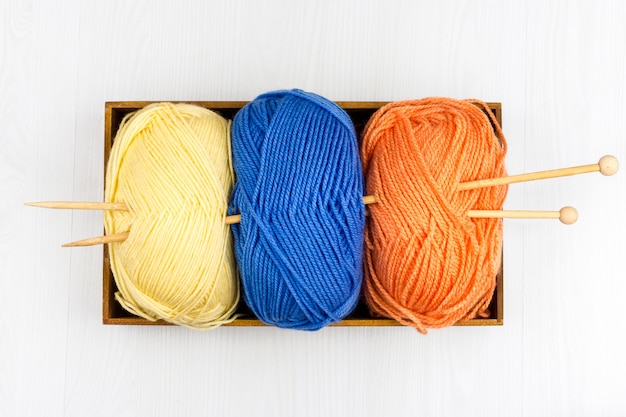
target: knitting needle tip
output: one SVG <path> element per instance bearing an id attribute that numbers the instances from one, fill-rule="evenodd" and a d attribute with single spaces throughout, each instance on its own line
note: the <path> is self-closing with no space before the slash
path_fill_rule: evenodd
<path id="1" fill-rule="evenodd" d="M 85 239 L 78 241 L 67 243 L 62 245 L 62 247 L 74 247 L 91 246 L 109 243 L 116 242 L 121 242 L 127 239 L 130 233 L 127 232 L 116 234 L 101 236 Z"/>
<path id="2" fill-rule="evenodd" d="M 63 201 L 44 201 L 42 202 L 31 202 L 23 203 L 27 206 L 58 209 L 72 209 L 95 210 L 120 210 L 124 211 L 129 209 L 127 207 L 124 203 L 106 202 L 85 202 Z"/>

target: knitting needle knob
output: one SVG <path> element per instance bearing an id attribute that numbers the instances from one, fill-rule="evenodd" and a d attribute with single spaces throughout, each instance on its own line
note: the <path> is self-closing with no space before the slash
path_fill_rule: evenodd
<path id="1" fill-rule="evenodd" d="M 600 173 L 603 175 L 608 176 L 614 175 L 618 170 L 619 168 L 619 163 L 616 157 L 610 155 L 606 155 L 601 158 L 598 163 Z"/>
<path id="2" fill-rule="evenodd" d="M 563 224 L 570 225 L 576 222 L 578 218 L 578 212 L 574 207 L 568 206 L 564 206 L 566 207 L 561 208 L 559 212 L 559 219 Z"/>

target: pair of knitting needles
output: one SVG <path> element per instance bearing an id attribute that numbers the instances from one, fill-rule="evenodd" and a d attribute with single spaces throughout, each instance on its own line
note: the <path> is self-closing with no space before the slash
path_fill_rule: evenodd
<path id="1" fill-rule="evenodd" d="M 599 172 L 606 176 L 610 176 L 618 172 L 619 164 L 614 156 L 608 155 L 601 158 L 598 163 L 580 166 L 493 178 L 479 180 L 461 183 L 457 187 L 458 191 L 468 190 L 545 179 L 569 176 L 586 173 Z M 466 215 L 471 218 L 509 218 L 558 219 L 565 224 L 574 224 L 577 220 L 578 214 L 575 208 L 567 206 L 558 211 L 503 210 L 469 210 Z M 50 201 L 48 202 L 40 202 L 26 203 L 26 205 L 48 208 L 65 209 L 111 210 L 129 210 L 125 203 L 99 202 L 62 202 Z M 89 246 L 124 241 L 129 236 L 129 232 L 115 234 L 96 237 L 64 244 L 62 247 Z M 241 222 L 241 215 L 232 215 L 225 218 L 225 224 L 235 224 Z M 364 196 L 363 201 L 365 205 L 377 203 L 377 196 Z"/>

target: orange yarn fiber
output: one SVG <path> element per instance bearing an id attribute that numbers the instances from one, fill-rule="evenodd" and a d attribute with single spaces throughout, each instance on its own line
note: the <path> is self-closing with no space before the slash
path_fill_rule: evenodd
<path id="1" fill-rule="evenodd" d="M 364 295 L 372 315 L 390 317 L 423 333 L 429 328 L 442 328 L 462 320 L 489 315 L 488 307 L 494 292 L 496 275 L 501 265 L 502 219 L 473 219 L 466 216 L 467 210 L 497 210 L 502 208 L 509 187 L 501 186 L 456 192 L 458 183 L 480 179 L 505 176 L 506 141 L 498 124 L 486 104 L 476 100 L 461 101 L 447 98 L 428 98 L 420 100 L 390 103 L 377 111 L 368 122 L 363 133 L 362 154 L 367 195 L 376 195 L 379 202 L 368 207 L 370 213 L 365 232 L 365 254 Z"/>

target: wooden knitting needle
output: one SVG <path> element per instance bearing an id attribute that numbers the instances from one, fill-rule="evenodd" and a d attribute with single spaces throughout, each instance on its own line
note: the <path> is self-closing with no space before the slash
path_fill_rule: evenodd
<path id="1" fill-rule="evenodd" d="M 537 211 L 515 210 L 470 210 L 467 212 L 467 216 L 473 218 L 515 218 L 519 219 L 523 218 L 542 219 L 559 219 L 564 224 L 570 225 L 576 222 L 578 218 L 578 213 L 576 209 L 569 206 L 567 206 L 558 211 Z"/>
<path id="2" fill-rule="evenodd" d="M 544 219 L 558 219 L 565 224 L 572 224 L 576 222 L 579 214 L 575 208 L 567 206 L 558 211 L 537 211 L 515 210 L 469 210 L 466 215 L 471 218 L 521 218 Z M 129 232 L 95 237 L 69 243 L 62 245 L 64 247 L 90 246 L 123 241 L 128 237 Z M 234 224 L 240 222 L 240 215 L 227 216 L 225 223 L 230 224 Z"/>
<path id="3" fill-rule="evenodd" d="M 578 217 L 578 213 L 574 207 L 564 207 L 559 211 L 534 211 L 512 210 L 471 210 L 467 212 L 468 217 L 475 218 L 532 218 L 539 219 L 543 218 L 550 219 L 558 219 L 565 224 L 572 224 L 576 222 Z M 128 232 L 116 234 L 95 237 L 68 243 L 61 246 L 65 247 L 89 246 L 124 241 L 128 236 Z M 232 215 L 225 218 L 225 224 L 230 225 L 241 222 L 241 215 Z M 376 196 L 364 196 L 363 201 L 365 205 L 376 203 L 377 201 Z"/>
<path id="4" fill-rule="evenodd" d="M 86 246 L 90 246 L 109 243 L 114 242 L 120 242 L 126 240 L 130 234 L 127 232 L 115 234 L 102 236 L 90 238 L 78 241 L 71 242 L 66 244 L 63 244 L 62 247 L 71 247 Z"/>
<path id="5" fill-rule="evenodd" d="M 610 155 L 606 155 L 601 158 L 598 163 L 594 164 L 558 169 L 494 178 L 485 179 L 461 183 L 457 186 L 457 190 L 467 190 L 530 181 L 568 176 L 594 172 L 599 172 L 606 176 L 614 175 L 619 169 L 618 159 Z"/>
<path id="6" fill-rule="evenodd" d="M 113 210 L 127 210 L 126 206 L 122 203 L 96 203 L 98 202 L 88 203 L 58 202 L 43 202 L 41 203 L 27 203 L 26 205 L 49 208 L 90 209 Z M 128 236 L 128 232 L 116 234 L 101 236 L 86 239 L 72 242 L 62 245 L 62 247 L 70 247 L 89 246 L 124 241 Z M 230 225 L 241 222 L 241 215 L 232 215 L 225 217 L 225 224 Z M 378 199 L 374 196 L 363 196 L 363 203 L 366 205 L 376 203 Z M 122 205 L 124 208 L 116 208 L 112 204 Z"/>
<path id="7" fill-rule="evenodd" d="M 458 185 L 456 190 L 466 190 L 544 179 L 561 177 L 594 172 L 599 172 L 607 177 L 613 175 L 619 170 L 619 161 L 613 156 L 607 155 L 599 159 L 598 163 L 594 164 L 537 172 L 465 182 Z M 101 202 L 76 202 L 51 201 L 47 202 L 39 202 L 25 203 L 25 205 L 49 208 L 64 209 L 110 210 L 128 210 L 127 206 L 123 203 Z M 234 224 L 240 221 L 240 215 L 232 215 L 226 217 L 225 224 Z M 377 201 L 376 196 L 364 196 L 363 201 L 365 205 L 376 203 Z"/>
<path id="8" fill-rule="evenodd" d="M 607 177 L 613 175 L 619 170 L 619 163 L 616 157 L 609 155 L 601 157 L 598 163 L 580 166 L 528 173 L 509 176 L 485 179 L 460 183 L 456 189 L 460 191 L 523 182 L 568 176 L 586 173 L 599 172 Z M 577 218 L 577 212 L 572 223 L 567 223 L 561 216 L 560 212 L 546 212 L 538 211 L 534 212 L 512 211 L 508 213 L 510 218 L 545 218 L 544 216 L 552 216 L 547 218 L 560 218 L 564 224 L 571 224 L 575 222 Z M 232 224 L 239 223 L 241 219 L 241 215 L 226 216 L 225 224 Z M 364 204 L 372 204 L 377 202 L 376 196 L 363 196 Z M 504 218 L 502 213 L 507 213 L 506 211 L 488 211 L 495 214 L 492 216 L 486 214 L 482 217 L 495 217 Z M 566 216 L 565 219 L 571 219 L 571 216 Z M 566 210 L 566 213 L 571 214 L 570 210 Z M 472 212 L 479 214 L 478 210 Z M 512 217 L 517 213 L 517 217 Z M 528 213 L 528 217 L 523 215 Z"/>
<path id="9" fill-rule="evenodd" d="M 619 170 L 619 163 L 616 157 L 609 155 L 601 157 L 598 163 L 580 166 L 522 174 L 478 180 L 461 183 L 456 188 L 460 191 L 523 182 L 568 176 L 586 173 L 599 172 L 607 177 L 613 175 Z M 47 202 L 34 202 L 26 203 L 24 205 L 48 208 L 63 209 L 109 210 L 128 210 L 127 206 L 123 203 L 103 202 L 82 202 L 60 201 L 49 201 Z M 226 224 L 234 224 L 240 222 L 240 215 L 233 215 L 226 218 Z M 377 201 L 375 196 L 364 196 L 363 201 L 366 205 L 375 203 Z"/>
<path id="10" fill-rule="evenodd" d="M 25 203 L 26 206 L 29 206 L 58 209 L 74 209 L 97 210 L 128 210 L 127 206 L 123 203 L 103 202 L 84 202 L 62 201 L 49 201 L 45 202 L 33 202 Z"/>
<path id="11" fill-rule="evenodd" d="M 241 219 L 241 214 L 236 214 L 238 215 L 230 215 L 225 217 L 225 224 L 230 225 L 240 223 Z M 378 202 L 377 197 L 372 195 L 368 195 L 370 196 L 365 196 L 363 197 L 363 201 L 364 205 L 366 205 L 373 204 Z"/>

